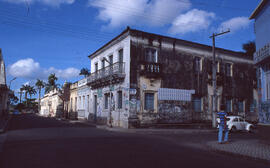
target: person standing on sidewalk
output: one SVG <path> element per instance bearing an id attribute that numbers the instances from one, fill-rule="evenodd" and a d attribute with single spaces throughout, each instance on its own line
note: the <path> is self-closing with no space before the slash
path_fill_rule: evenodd
<path id="1" fill-rule="evenodd" d="M 227 113 L 225 111 L 225 106 L 223 105 L 221 105 L 221 111 L 217 113 L 220 120 L 219 125 L 218 139 L 218 143 L 220 144 L 224 143 L 228 143 L 228 128 L 226 123 L 227 117 Z M 222 141 L 223 137 L 223 130 L 225 134 L 224 137 L 224 141 Z"/>

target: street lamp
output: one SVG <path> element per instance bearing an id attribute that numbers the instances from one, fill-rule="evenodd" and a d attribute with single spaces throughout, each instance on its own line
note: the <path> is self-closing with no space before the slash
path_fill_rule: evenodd
<path id="1" fill-rule="evenodd" d="M 111 87 L 112 89 L 112 75 L 111 68 L 109 72 L 110 74 L 110 78 L 109 93 L 109 98 L 110 96 L 109 101 L 110 99 L 109 104 L 109 115 L 108 113 L 109 120 L 109 124 L 108 122 L 109 127 L 112 127 L 112 114 L 111 110 L 112 98 Z M 106 61 L 108 64 L 109 62 L 109 67 L 112 68 L 112 62 L 108 61 L 109 60 L 105 57 L 102 57 L 101 60 L 102 62 L 103 60 Z"/>
<path id="2" fill-rule="evenodd" d="M 11 81 L 10 79 L 9 87 L 9 91 L 11 86 L 12 81 L 16 80 L 17 78 L 18 77 L 14 77 Z"/>

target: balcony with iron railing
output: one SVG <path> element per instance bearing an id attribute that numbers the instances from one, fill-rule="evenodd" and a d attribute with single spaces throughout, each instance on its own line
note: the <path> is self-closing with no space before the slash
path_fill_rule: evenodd
<path id="1" fill-rule="evenodd" d="M 143 76 L 154 78 L 159 77 L 161 76 L 162 68 L 161 64 L 160 63 L 148 62 L 142 62 L 141 65 L 141 71 L 140 69 L 141 75 L 145 75 Z"/>
<path id="2" fill-rule="evenodd" d="M 87 78 L 87 84 L 91 86 L 93 89 L 110 85 L 111 84 L 119 83 L 123 81 L 125 77 L 125 66 L 124 62 L 118 62 L 111 65 L 101 69 L 97 71 L 90 74 Z"/>
<path id="3" fill-rule="evenodd" d="M 261 62 L 262 62 L 268 58 L 270 58 L 270 43 L 268 43 L 268 44 L 264 46 L 264 47 L 260 49 L 255 53 L 254 54 L 254 63 L 257 64 Z"/>

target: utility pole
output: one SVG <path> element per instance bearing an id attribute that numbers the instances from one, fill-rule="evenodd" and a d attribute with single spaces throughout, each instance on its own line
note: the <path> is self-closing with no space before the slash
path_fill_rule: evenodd
<path id="1" fill-rule="evenodd" d="M 223 32 L 214 34 L 213 32 L 212 36 L 209 37 L 212 38 L 213 44 L 212 51 L 213 55 L 212 68 L 212 79 L 213 93 L 212 110 L 212 127 L 215 128 L 216 128 L 216 122 L 217 106 L 217 100 L 216 96 L 217 98 L 216 79 L 216 75 L 217 71 L 216 66 L 216 62 L 215 45 L 215 37 L 225 34 L 225 33 L 229 33 L 231 31 L 230 30 Z"/>

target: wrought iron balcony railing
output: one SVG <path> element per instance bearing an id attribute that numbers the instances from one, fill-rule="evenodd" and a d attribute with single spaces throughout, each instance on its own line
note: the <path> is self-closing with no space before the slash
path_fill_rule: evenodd
<path id="1" fill-rule="evenodd" d="M 141 73 L 142 75 L 146 75 L 148 77 L 160 77 L 162 71 L 161 67 L 162 68 L 160 63 L 147 62 L 143 62 L 142 65 L 141 69 Z"/>
<path id="2" fill-rule="evenodd" d="M 109 84 L 108 82 L 110 82 L 115 83 L 117 79 L 121 78 L 122 80 L 125 76 L 125 66 L 124 62 L 117 62 L 112 65 L 108 66 L 90 74 L 87 79 L 87 84 L 91 86 L 99 85 L 102 86 Z"/>
<path id="3" fill-rule="evenodd" d="M 264 47 L 260 49 L 255 53 L 254 54 L 254 60 L 255 64 L 256 64 L 264 60 L 269 57 L 270 57 L 270 43 L 268 43 L 268 44 L 264 46 Z"/>

